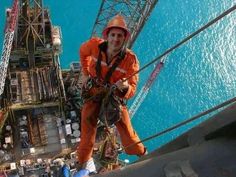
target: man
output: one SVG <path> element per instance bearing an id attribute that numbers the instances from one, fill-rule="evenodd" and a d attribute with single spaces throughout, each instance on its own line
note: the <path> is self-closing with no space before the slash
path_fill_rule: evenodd
<path id="1" fill-rule="evenodd" d="M 139 63 L 134 53 L 130 50 L 125 48 L 125 45 L 130 36 L 130 33 L 124 19 L 121 15 L 116 15 L 107 25 L 107 26 L 102 33 L 104 39 L 97 38 L 93 38 L 81 45 L 80 52 L 80 59 L 82 67 L 83 80 L 84 88 L 88 80 L 92 78 L 93 81 L 100 81 L 101 84 L 96 83 L 89 89 L 88 93 L 92 97 L 98 93 L 101 88 L 107 86 L 107 82 L 111 85 L 115 84 L 117 88 L 115 94 L 120 98 L 126 100 L 134 96 L 138 79 L 138 74 L 135 75 L 130 78 L 129 77 L 134 73 L 139 70 Z M 76 174 L 81 173 L 81 176 L 96 171 L 96 169 L 92 158 L 91 158 L 95 141 L 96 129 L 101 102 L 89 99 L 84 104 L 82 110 L 82 124 L 81 141 L 77 149 L 79 162 L 82 166 L 82 170 Z M 125 147 L 140 141 L 137 135 L 133 129 L 130 120 L 127 108 L 124 104 L 122 107 L 121 120 L 115 123 L 116 126 L 121 138 L 122 145 Z M 146 150 L 142 143 L 140 143 L 125 149 L 126 153 L 128 154 L 141 156 L 145 154 Z M 110 71 L 112 67 L 114 71 Z M 119 66 L 114 67 L 114 64 Z"/>

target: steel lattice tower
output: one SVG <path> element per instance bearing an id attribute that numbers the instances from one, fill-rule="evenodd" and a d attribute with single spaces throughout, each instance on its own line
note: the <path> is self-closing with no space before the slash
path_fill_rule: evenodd
<path id="1" fill-rule="evenodd" d="M 43 1 L 41 0 L 21 0 L 19 5 L 20 13 L 19 11 L 18 30 L 16 36 L 16 44 L 17 46 L 26 47 L 27 50 L 30 50 L 32 47 L 34 51 L 35 47 L 36 47 L 40 46 L 45 47 L 46 42 L 45 29 L 45 15 L 48 15 L 48 13 L 43 7 Z"/>
<path id="2" fill-rule="evenodd" d="M 131 33 L 131 37 L 128 43 L 127 47 L 132 47 L 133 42 L 135 41 L 144 24 L 148 18 L 151 12 L 156 4 L 158 0 L 103 0 L 97 17 L 92 31 L 92 36 L 101 36 L 102 31 L 106 25 L 109 20 L 114 16 L 119 13 L 124 16 L 127 22 L 128 28 L 129 28 Z"/>

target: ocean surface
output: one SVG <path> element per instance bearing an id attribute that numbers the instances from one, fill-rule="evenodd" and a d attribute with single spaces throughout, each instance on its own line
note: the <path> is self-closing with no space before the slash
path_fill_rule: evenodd
<path id="1" fill-rule="evenodd" d="M 167 56 L 165 65 L 160 74 L 152 86 L 149 93 L 132 120 L 133 125 L 140 137 L 142 139 L 162 131 L 195 115 L 227 100 L 236 96 L 236 12 L 233 12 L 174 51 Z M 229 8 L 236 4 L 236 0 L 159 0 L 142 31 L 133 46 L 133 50 L 137 55 L 139 59 L 141 67 L 164 52 L 166 50 L 174 45 Z M 63 38 L 63 53 L 61 56 L 61 64 L 63 68 L 69 68 L 70 62 L 79 60 L 78 54 L 78 50 L 82 42 L 90 38 L 93 26 L 100 7 L 101 0 L 89 0 L 85 1 L 79 0 L 62 1 L 44 0 L 44 5 L 50 8 L 51 16 L 53 24 L 61 26 Z M 151 151 L 170 141 L 184 132 L 213 114 L 214 113 L 187 125 L 154 139 L 144 143 L 150 152 Z M 3 39 L 3 30 L 5 22 L 5 10 L 13 2 L 9 0 L 1 0 L 0 5 L 0 45 L 2 45 Z M 154 64 L 140 73 L 140 81 L 138 87 L 138 92 L 147 80 L 155 66 Z M 128 158 L 132 161 L 136 159 L 132 157 L 124 154 L 123 158 Z M 130 106 L 133 100 L 129 100 L 128 105 Z"/>

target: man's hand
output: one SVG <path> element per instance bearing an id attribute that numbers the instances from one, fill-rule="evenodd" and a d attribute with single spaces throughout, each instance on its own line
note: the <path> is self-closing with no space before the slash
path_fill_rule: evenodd
<path id="1" fill-rule="evenodd" d="M 125 79 L 127 78 L 124 78 L 120 80 L 115 83 L 115 84 L 120 91 L 122 91 L 126 89 L 128 89 L 129 85 L 127 80 Z"/>

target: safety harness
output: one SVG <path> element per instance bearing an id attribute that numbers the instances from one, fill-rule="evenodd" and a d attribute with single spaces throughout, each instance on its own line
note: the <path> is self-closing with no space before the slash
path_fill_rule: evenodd
<path id="1" fill-rule="evenodd" d="M 125 54 L 125 52 L 121 51 L 117 54 L 117 57 L 113 64 L 109 69 L 104 78 L 103 82 L 106 86 L 109 85 L 108 90 L 105 94 L 102 99 L 99 115 L 99 120 L 103 123 L 108 127 L 119 121 L 121 118 L 121 113 L 122 99 L 121 99 L 112 92 L 114 92 L 114 88 L 110 85 L 110 79 L 115 70 L 124 58 Z M 99 51 L 98 60 L 96 66 L 96 73 L 99 80 L 101 80 L 102 76 L 101 75 L 101 64 L 102 56 L 101 52 L 107 50 L 107 42 L 103 42 L 103 43 L 99 45 Z"/>
<path id="2" fill-rule="evenodd" d="M 126 52 L 122 50 L 117 54 L 117 58 L 114 63 L 110 68 L 106 74 L 106 75 L 103 81 L 104 84 L 108 84 L 111 77 L 113 73 L 118 66 L 124 58 L 126 53 Z M 96 65 L 96 72 L 97 78 L 101 79 L 102 78 L 101 73 L 101 65 L 102 55 L 102 51 L 106 51 L 107 49 L 107 44 L 108 46 L 107 42 L 104 42 L 99 45 L 99 50 L 98 59 Z"/>
<path id="3" fill-rule="evenodd" d="M 121 106 L 124 105 L 124 100 L 114 94 L 115 87 L 110 84 L 110 79 L 115 70 L 122 61 L 124 59 L 126 52 L 123 50 L 118 53 L 115 60 L 113 64 L 109 69 L 103 79 L 101 72 L 102 52 L 106 52 L 108 46 L 107 42 L 103 42 L 97 47 L 99 47 L 99 51 L 98 58 L 96 65 L 96 73 L 97 77 L 93 78 L 90 78 L 86 85 L 86 87 L 83 91 L 82 94 L 85 102 L 92 100 L 101 104 L 99 116 L 99 120 L 108 127 L 112 125 L 116 122 L 120 120 L 121 116 Z M 96 87 L 99 91 L 96 95 L 91 95 L 90 96 L 89 91 L 92 87 Z"/>
<path id="4" fill-rule="evenodd" d="M 100 160 L 106 167 L 106 169 L 113 169 L 113 167 L 118 165 L 119 164 L 117 159 L 118 155 L 118 145 L 116 137 L 116 135 L 112 132 L 113 128 L 109 128 L 121 119 L 121 116 L 122 106 L 123 102 L 122 99 L 115 95 L 113 86 L 110 83 L 110 79 L 115 70 L 125 57 L 125 52 L 122 51 L 118 53 L 115 60 L 113 64 L 109 69 L 103 79 L 101 74 L 101 70 L 102 52 L 106 53 L 107 47 L 107 42 L 104 42 L 99 45 L 99 50 L 98 59 L 96 65 L 96 73 L 97 77 L 96 78 L 92 78 L 92 83 L 89 87 L 97 87 L 98 90 L 100 87 L 104 88 L 105 92 L 100 92 L 102 93 L 91 97 L 100 102 L 100 109 L 99 113 L 98 118 L 103 125 L 105 125 L 104 129 L 106 133 L 106 137 L 100 148 L 101 151 Z M 111 64 L 107 62 L 107 65 Z"/>

